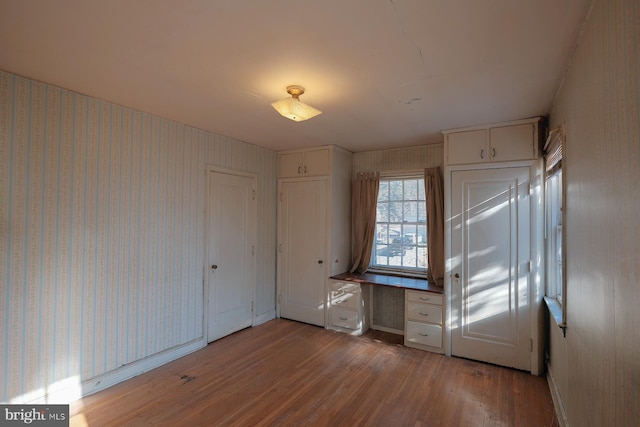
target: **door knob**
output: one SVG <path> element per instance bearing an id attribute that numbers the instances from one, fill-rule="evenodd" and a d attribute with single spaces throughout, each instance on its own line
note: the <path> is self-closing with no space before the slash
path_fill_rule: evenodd
<path id="1" fill-rule="evenodd" d="M 210 267 L 214 270 L 218 268 L 219 267 L 215 264 Z"/>
<path id="2" fill-rule="evenodd" d="M 460 278 L 460 275 L 457 273 L 455 273 L 454 276 L 456 279 Z"/>
<path id="3" fill-rule="evenodd" d="M 318 260 L 317 264 L 318 263 L 319 264 L 323 264 L 323 260 Z"/>

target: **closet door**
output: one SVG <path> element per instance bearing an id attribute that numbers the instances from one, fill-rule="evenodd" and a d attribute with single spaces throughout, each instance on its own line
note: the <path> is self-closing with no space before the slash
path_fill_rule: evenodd
<path id="1" fill-rule="evenodd" d="M 325 284 L 328 277 L 325 256 L 326 251 L 327 179 L 281 182 L 280 202 L 278 258 L 278 285 L 281 317 L 321 326 L 325 326 Z"/>
<path id="2" fill-rule="evenodd" d="M 529 167 L 510 168 L 457 171 L 451 172 L 451 219 L 450 223 L 451 243 L 451 305 L 452 311 L 451 350 L 453 355 L 529 371 L 531 367 L 530 296 L 529 262 L 530 258 L 530 220 Z"/>
<path id="3" fill-rule="evenodd" d="M 256 276 L 255 249 L 257 222 L 257 213 L 255 196 L 256 178 L 246 176 L 210 171 L 208 175 L 207 246 L 207 299 L 208 307 L 207 314 L 208 320 L 207 341 L 210 342 L 252 325 L 253 319 L 252 303 L 255 291 Z"/>

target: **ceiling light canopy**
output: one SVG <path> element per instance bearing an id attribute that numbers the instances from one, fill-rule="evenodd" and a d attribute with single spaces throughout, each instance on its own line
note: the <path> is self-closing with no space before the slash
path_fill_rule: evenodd
<path id="1" fill-rule="evenodd" d="M 292 96 L 271 104 L 282 116 L 298 122 L 306 120 L 321 114 L 322 112 L 300 101 L 299 96 L 305 92 L 304 87 L 292 85 L 287 87 L 287 92 Z"/>

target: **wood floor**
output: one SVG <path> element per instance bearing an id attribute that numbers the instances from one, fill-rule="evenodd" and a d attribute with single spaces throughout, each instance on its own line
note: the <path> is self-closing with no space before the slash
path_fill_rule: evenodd
<path id="1" fill-rule="evenodd" d="M 545 377 L 536 377 L 524 372 L 457 358 L 447 357 L 404 347 L 393 336 L 373 331 L 361 337 L 355 337 L 288 320 L 276 319 L 259 326 L 244 330 L 215 342 L 203 349 L 144 374 L 71 404 L 71 426 L 291 426 L 558 426 Z"/>

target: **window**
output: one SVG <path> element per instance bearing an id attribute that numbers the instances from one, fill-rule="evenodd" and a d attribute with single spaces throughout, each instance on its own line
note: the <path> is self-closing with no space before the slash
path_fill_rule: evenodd
<path id="1" fill-rule="evenodd" d="M 545 302 L 551 314 L 560 328 L 566 331 L 566 282 L 563 276 L 564 267 L 563 234 L 563 224 L 565 218 L 563 214 L 563 183 L 562 164 L 563 142 L 562 128 L 551 132 L 545 148 L 545 225 L 546 283 Z"/>
<path id="2" fill-rule="evenodd" d="M 427 239 L 425 190 L 423 177 L 413 176 L 407 177 L 381 178 L 379 186 L 376 221 L 376 233 L 374 247 L 372 253 L 371 269 L 425 275 L 427 270 Z"/>
<path id="3" fill-rule="evenodd" d="M 546 179 L 546 249 L 547 257 L 547 296 L 556 299 L 560 305 L 563 299 L 562 278 L 562 266 L 563 262 L 562 251 L 562 171 L 560 170 Z"/>

